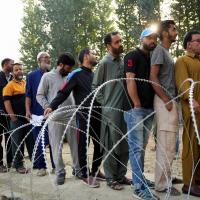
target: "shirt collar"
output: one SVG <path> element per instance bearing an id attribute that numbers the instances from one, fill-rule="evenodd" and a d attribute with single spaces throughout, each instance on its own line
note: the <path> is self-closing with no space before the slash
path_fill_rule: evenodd
<path id="1" fill-rule="evenodd" d="M 92 72 L 92 69 L 90 69 L 84 66 L 82 66 L 80 67 L 86 71 L 91 72 Z"/>
<path id="2" fill-rule="evenodd" d="M 21 81 L 14 79 L 13 80 L 14 82 L 19 83 L 26 82 L 22 79 Z"/>
<path id="3" fill-rule="evenodd" d="M 108 58 L 109 58 L 113 61 L 120 61 L 121 60 L 121 56 L 120 56 L 117 58 L 115 57 L 110 53 L 107 54 Z"/>
<path id="4" fill-rule="evenodd" d="M 187 50 L 186 55 L 193 58 L 197 58 L 200 59 L 200 55 L 198 56 L 191 52 L 188 52 Z"/>

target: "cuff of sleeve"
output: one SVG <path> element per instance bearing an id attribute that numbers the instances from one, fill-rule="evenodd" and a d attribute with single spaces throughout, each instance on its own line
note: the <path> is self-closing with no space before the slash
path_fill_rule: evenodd
<path id="1" fill-rule="evenodd" d="M 7 100 L 11 100 L 12 97 L 10 96 L 3 96 L 3 100 L 6 101 Z"/>

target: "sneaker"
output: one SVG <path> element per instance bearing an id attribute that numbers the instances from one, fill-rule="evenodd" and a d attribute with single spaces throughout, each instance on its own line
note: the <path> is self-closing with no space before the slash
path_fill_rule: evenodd
<path id="1" fill-rule="evenodd" d="M 37 176 L 45 176 L 47 174 L 46 169 L 42 168 L 37 171 Z"/>
<path id="2" fill-rule="evenodd" d="M 0 165 L 0 173 L 6 173 L 8 171 L 6 166 L 4 165 Z"/>
<path id="3" fill-rule="evenodd" d="M 65 177 L 66 173 L 62 173 L 57 175 L 56 176 L 56 185 L 63 185 L 65 181 Z"/>
<path id="4" fill-rule="evenodd" d="M 97 179 L 95 180 L 102 181 L 106 181 L 106 178 L 104 174 L 103 174 L 100 170 L 99 172 L 96 176 L 92 176 Z"/>
<path id="5" fill-rule="evenodd" d="M 159 200 L 160 198 L 155 195 L 156 194 L 151 193 L 149 189 L 145 187 L 141 187 L 140 189 L 135 189 L 133 192 L 133 197 L 138 198 L 136 199 L 149 200 Z"/>
<path id="6" fill-rule="evenodd" d="M 100 187 L 99 181 L 98 183 L 93 177 L 90 176 L 86 178 L 82 178 L 83 183 L 87 185 L 91 188 L 96 188 Z"/>
<path id="7" fill-rule="evenodd" d="M 147 179 L 145 179 L 144 185 L 147 185 L 149 189 L 154 189 L 155 187 L 155 182 L 151 181 Z"/>

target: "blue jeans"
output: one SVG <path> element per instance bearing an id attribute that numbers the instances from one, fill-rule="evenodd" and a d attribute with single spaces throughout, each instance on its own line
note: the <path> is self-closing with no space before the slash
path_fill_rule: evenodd
<path id="1" fill-rule="evenodd" d="M 132 109 L 124 113 L 124 117 L 126 124 L 127 122 L 128 135 L 129 155 L 132 171 L 132 175 L 133 183 L 135 187 L 139 187 L 144 184 L 145 184 L 145 179 L 143 175 L 144 169 L 144 164 L 145 150 L 148 142 L 149 136 L 152 126 L 153 118 L 153 114 L 144 121 L 143 122 L 144 118 L 151 114 L 153 111 L 153 109 L 137 108 L 136 109 Z"/>

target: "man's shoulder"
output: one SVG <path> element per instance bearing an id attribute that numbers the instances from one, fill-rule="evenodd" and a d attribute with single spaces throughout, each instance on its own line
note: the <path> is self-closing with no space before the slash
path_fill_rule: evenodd
<path id="1" fill-rule="evenodd" d="M 42 78 L 44 79 L 45 78 L 51 77 L 56 75 L 56 73 L 54 69 L 50 71 L 43 74 Z"/>
<path id="2" fill-rule="evenodd" d="M 137 57 L 140 53 L 138 49 L 136 48 L 132 50 L 127 53 L 124 57 L 124 59 Z"/>
<path id="3" fill-rule="evenodd" d="M 6 80 L 5 79 L 5 75 L 3 71 L 0 71 L 0 81 Z"/>
<path id="4" fill-rule="evenodd" d="M 159 51 L 160 52 L 164 51 L 164 47 L 162 47 L 159 43 L 152 52 L 153 54 L 156 53 L 156 55 Z"/>
<path id="5" fill-rule="evenodd" d="M 27 76 L 30 77 L 32 77 L 38 74 L 39 73 L 39 69 L 36 69 L 34 70 L 30 72 L 29 72 Z"/>
<path id="6" fill-rule="evenodd" d="M 177 58 L 175 63 L 176 65 L 180 63 L 185 63 L 189 61 L 189 57 L 186 55 L 182 55 L 184 56 L 180 56 Z"/>
<path id="7" fill-rule="evenodd" d="M 109 54 L 104 55 L 106 56 L 102 56 L 104 57 L 100 60 L 98 65 L 100 66 L 104 66 L 109 64 L 114 62 L 113 61 L 113 60 L 111 55 Z"/>
<path id="8" fill-rule="evenodd" d="M 12 80 L 8 82 L 4 88 L 8 88 L 12 87 L 15 83 L 15 82 L 16 81 Z"/>
<path id="9" fill-rule="evenodd" d="M 68 81 L 72 79 L 72 78 L 76 76 L 83 71 L 81 67 L 78 68 L 74 70 L 70 73 L 68 74 L 67 79 Z"/>

